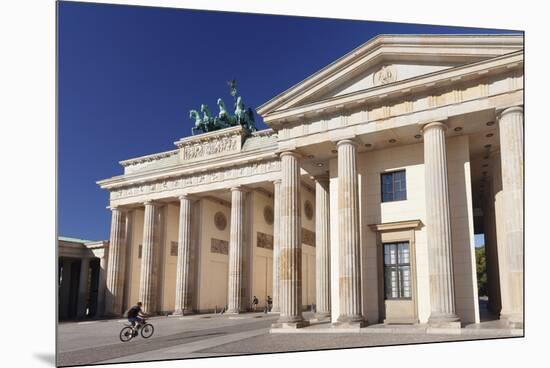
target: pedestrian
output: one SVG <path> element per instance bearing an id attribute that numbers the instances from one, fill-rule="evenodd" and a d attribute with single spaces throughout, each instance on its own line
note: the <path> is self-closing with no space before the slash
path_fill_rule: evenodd
<path id="1" fill-rule="evenodd" d="M 256 309 L 258 303 L 258 299 L 255 295 L 253 298 L 253 303 L 252 301 L 253 306 L 253 310 L 255 313 Z"/>
<path id="2" fill-rule="evenodd" d="M 267 309 L 270 313 L 272 309 L 272 305 L 273 303 L 272 298 L 268 295 L 267 300 Z"/>

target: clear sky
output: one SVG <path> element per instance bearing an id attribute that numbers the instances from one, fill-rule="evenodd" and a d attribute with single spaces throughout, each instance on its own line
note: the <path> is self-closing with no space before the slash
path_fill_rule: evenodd
<path id="1" fill-rule="evenodd" d="M 58 94 L 58 195 L 59 235 L 95 240 L 108 239 L 110 226 L 110 212 L 106 209 L 109 194 L 97 186 L 96 181 L 122 174 L 122 168 L 117 161 L 173 149 L 173 142 L 191 133 L 192 121 L 188 118 L 190 109 L 198 109 L 201 103 L 208 104 L 212 112 L 217 112 L 216 99 L 221 96 L 227 104 L 231 99 L 226 82 L 234 78 L 246 105 L 255 108 L 380 33 L 505 33 L 497 30 L 279 16 L 65 2 L 60 2 L 58 10 Z M 266 127 L 257 116 L 257 126 L 261 129 Z"/>

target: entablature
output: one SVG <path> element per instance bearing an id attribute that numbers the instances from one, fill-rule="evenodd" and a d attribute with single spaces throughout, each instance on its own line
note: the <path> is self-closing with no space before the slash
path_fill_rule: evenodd
<path id="1" fill-rule="evenodd" d="M 410 88 L 395 90 L 395 93 L 375 94 L 373 90 L 364 93 L 370 95 L 361 99 L 353 99 L 332 107 L 322 107 L 310 113 L 304 112 L 286 120 L 279 121 L 280 127 L 278 134 L 279 149 L 289 146 L 297 148 L 330 140 L 342 135 L 357 135 L 393 129 L 437 117 L 451 117 L 480 110 L 495 109 L 508 105 L 521 104 L 523 99 L 523 53 L 519 52 L 488 62 L 484 62 L 485 66 L 478 65 L 462 75 L 453 73 L 447 75 L 445 82 L 437 83 L 430 77 L 425 77 L 417 90 Z"/>
<path id="2" fill-rule="evenodd" d="M 304 120 L 317 119 L 331 119 L 335 116 L 341 116 L 345 119 L 351 112 L 362 111 L 368 111 L 380 106 L 396 105 L 418 99 L 418 96 L 428 96 L 443 89 L 453 89 L 460 90 L 471 84 L 483 82 L 487 84 L 497 76 L 505 78 L 522 71 L 523 65 L 523 51 L 518 51 L 509 54 L 470 64 L 451 68 L 393 83 L 382 85 L 348 94 L 338 96 L 292 108 L 275 111 L 264 116 L 264 122 L 279 132 L 297 125 L 301 125 Z"/>

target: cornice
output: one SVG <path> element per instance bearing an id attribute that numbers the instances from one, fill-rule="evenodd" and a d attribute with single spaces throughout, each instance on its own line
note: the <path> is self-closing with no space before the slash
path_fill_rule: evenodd
<path id="1" fill-rule="evenodd" d="M 121 175 L 95 182 L 103 189 L 111 189 L 123 186 L 146 183 L 147 182 L 183 176 L 203 173 L 224 168 L 229 168 L 243 164 L 264 161 L 278 160 L 275 153 L 276 149 L 275 145 L 258 150 L 240 152 L 221 158 L 214 158 L 203 161 L 195 162 L 191 165 L 184 165 L 180 164 L 139 173 Z"/>
<path id="2" fill-rule="evenodd" d="M 393 231 L 405 230 L 416 229 L 422 226 L 422 222 L 419 220 L 409 220 L 407 221 L 403 221 L 386 223 L 376 224 L 369 224 L 370 229 L 376 232 Z"/>
<path id="3" fill-rule="evenodd" d="M 515 51 L 523 48 L 523 35 L 519 34 L 515 35 L 506 35 L 380 35 L 370 40 L 303 80 L 268 101 L 257 108 L 257 113 L 264 117 L 283 105 L 288 103 L 323 82 L 337 74 L 351 65 L 362 59 L 367 62 L 378 57 L 384 57 L 383 53 L 375 54 L 383 48 L 394 49 L 398 47 L 402 47 L 401 55 L 412 55 L 424 52 L 434 52 L 429 49 L 436 47 L 440 48 L 445 47 L 446 53 L 437 52 L 438 60 L 445 56 L 454 56 L 467 57 L 471 59 L 490 58 L 504 54 L 503 50 Z"/>
<path id="4" fill-rule="evenodd" d="M 473 79 L 503 70 L 509 70 L 515 68 L 520 68 L 523 64 L 523 50 L 479 62 L 455 67 L 371 88 L 314 102 L 299 106 L 273 112 L 264 116 L 264 122 L 275 128 L 281 121 L 286 122 L 297 120 L 306 116 L 329 112 L 333 110 L 344 109 L 350 106 L 357 106 L 357 104 L 366 104 L 379 101 L 384 98 L 391 98 L 408 95 L 419 90 L 425 90 L 429 88 L 437 88 L 442 85 L 457 82 L 462 83 L 468 79 Z"/>
<path id="5" fill-rule="evenodd" d="M 179 153 L 179 149 L 168 151 L 142 156 L 135 158 L 119 161 L 119 164 L 124 167 L 125 167 L 142 163 L 147 162 L 155 161 L 160 159 L 169 157 L 177 155 Z"/>

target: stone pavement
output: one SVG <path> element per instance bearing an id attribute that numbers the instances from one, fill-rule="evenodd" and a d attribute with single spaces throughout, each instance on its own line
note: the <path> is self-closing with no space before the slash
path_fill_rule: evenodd
<path id="1" fill-rule="evenodd" d="M 110 320 L 59 324 L 58 335 L 58 365 L 63 366 L 99 363 L 132 362 L 148 360 L 178 359 L 263 353 L 362 347 L 433 342 L 468 340 L 515 336 L 512 332 L 490 322 L 461 329 L 461 334 L 428 334 L 422 326 L 390 326 L 376 325 L 361 329 L 360 333 L 343 333 L 339 331 L 330 331 L 330 324 L 314 326 L 289 334 L 269 334 L 270 326 L 278 318 L 277 314 L 250 313 L 236 316 L 202 315 L 179 317 L 153 317 L 149 320 L 155 327 L 155 333 L 151 339 L 144 339 L 140 336 L 127 343 L 120 342 L 118 334 L 125 320 Z M 308 318 L 313 316 L 307 311 L 303 317 Z"/>

